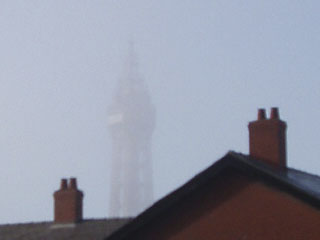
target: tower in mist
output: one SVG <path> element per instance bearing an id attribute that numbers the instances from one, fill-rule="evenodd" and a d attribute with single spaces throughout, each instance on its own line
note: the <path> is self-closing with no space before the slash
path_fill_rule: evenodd
<path id="1" fill-rule="evenodd" d="M 153 200 L 152 158 L 151 147 L 152 136 L 155 125 L 155 110 L 150 98 L 146 84 L 138 71 L 138 67 L 137 58 L 134 52 L 133 46 L 131 44 L 128 57 L 126 60 L 124 72 L 118 83 L 115 96 L 109 110 L 108 124 L 111 132 L 112 142 L 111 188 L 109 206 L 109 216 L 135 216 L 145 208 L 151 204 Z"/>

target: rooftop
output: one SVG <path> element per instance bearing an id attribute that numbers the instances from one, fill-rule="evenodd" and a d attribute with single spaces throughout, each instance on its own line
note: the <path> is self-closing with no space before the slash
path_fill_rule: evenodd
<path id="1" fill-rule="evenodd" d="M 88 219 L 76 224 L 72 223 L 66 224 L 58 224 L 51 222 L 30 223 L 12 224 L 0 225 L 0 240 L 43 240 L 66 240 L 66 239 L 70 240 L 74 239 L 81 240 L 101 240 L 110 235 L 114 231 L 122 226 L 126 223 L 130 221 L 130 218 L 114 218 L 112 219 Z"/>

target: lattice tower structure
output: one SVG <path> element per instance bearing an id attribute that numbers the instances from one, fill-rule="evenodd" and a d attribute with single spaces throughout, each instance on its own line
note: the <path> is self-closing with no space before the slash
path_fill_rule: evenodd
<path id="1" fill-rule="evenodd" d="M 155 126 L 155 109 L 150 98 L 148 89 L 142 76 L 138 71 L 138 64 L 137 59 L 132 46 L 130 53 L 125 65 L 125 70 L 123 76 L 119 79 L 115 95 L 112 103 L 109 109 L 108 119 L 108 123 L 112 138 L 112 155 L 110 199 L 109 206 L 109 216 L 116 217 L 135 216 L 153 202 L 153 185 L 152 162 L 152 137 Z"/>

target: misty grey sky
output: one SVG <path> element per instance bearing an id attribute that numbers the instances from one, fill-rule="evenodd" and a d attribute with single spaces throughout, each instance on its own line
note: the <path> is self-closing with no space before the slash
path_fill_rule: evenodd
<path id="1" fill-rule="evenodd" d="M 247 123 L 256 118 L 257 108 L 279 106 L 281 118 L 288 122 L 288 160 L 289 166 L 320 175 L 319 121 L 320 31 L 320 1 L 277 0 L 247 1 L 202 0 L 198 1 L 146 0 L 1 0 L 0 5 L 0 167 L 1 210 L 0 223 L 52 220 L 53 214 L 53 193 L 59 186 L 60 178 L 74 176 L 78 178 L 79 187 L 85 192 L 84 207 L 84 218 L 107 217 L 109 172 L 111 155 L 110 136 L 107 127 L 107 109 L 111 102 L 117 79 L 123 71 L 129 41 L 133 39 L 139 58 L 140 71 L 148 84 L 153 101 L 157 109 L 157 124 L 153 141 L 155 195 L 158 199 L 176 188 L 221 157 L 229 150 L 248 153 L 248 140 Z"/>

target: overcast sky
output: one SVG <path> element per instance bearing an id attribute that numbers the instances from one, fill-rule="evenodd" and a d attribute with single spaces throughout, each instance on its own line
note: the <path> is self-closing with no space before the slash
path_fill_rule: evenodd
<path id="1" fill-rule="evenodd" d="M 155 197 L 159 199 L 182 184 L 221 157 L 229 150 L 248 153 L 248 122 L 256 118 L 257 108 L 280 107 L 280 115 L 288 124 L 288 166 L 320 175 L 319 121 L 320 117 L 320 47 L 320 2 L 316 0 L 242 0 L 187 0 L 181 1 L 165 0 L 0 0 L 0 192 L 0 223 L 8 223 L 53 220 L 53 192 L 58 188 L 61 177 L 77 176 L 79 187 L 85 192 L 84 205 L 84 218 L 100 218 L 107 217 L 111 150 L 110 135 L 107 126 L 107 110 L 112 98 L 117 80 L 123 72 L 129 41 L 134 40 L 139 60 L 140 71 L 147 83 L 157 111 L 157 124 L 153 140 Z"/>

